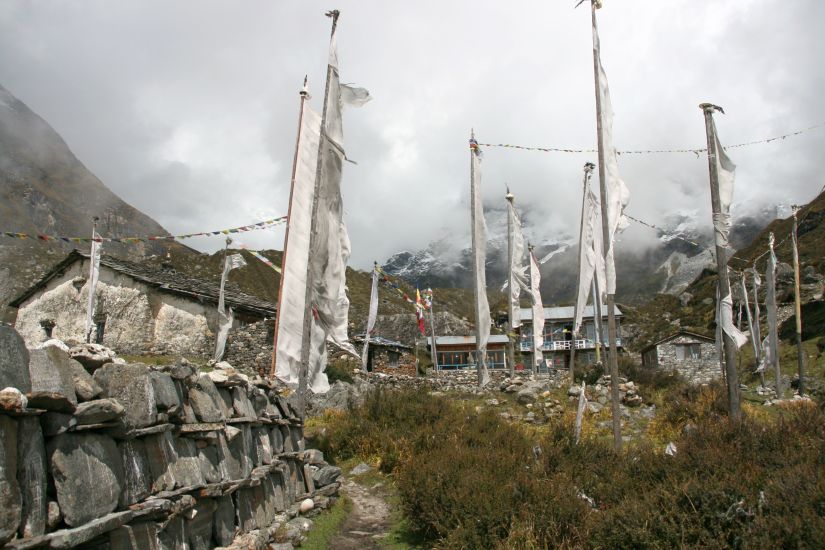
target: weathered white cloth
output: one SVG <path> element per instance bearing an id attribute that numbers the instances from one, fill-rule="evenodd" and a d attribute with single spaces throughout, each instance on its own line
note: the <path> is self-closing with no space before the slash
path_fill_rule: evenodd
<path id="1" fill-rule="evenodd" d="M 770 362 L 768 364 L 773 366 L 775 374 L 775 382 L 777 395 L 781 396 L 782 385 L 780 368 L 778 358 L 779 349 L 777 314 L 776 295 L 776 266 L 777 262 L 774 250 L 774 236 L 772 232 L 769 236 L 769 253 L 766 271 L 766 311 L 767 309 L 768 346 L 766 355 L 769 355 Z"/>
<path id="2" fill-rule="evenodd" d="M 752 342 L 752 346 L 754 350 L 754 356 L 758 364 L 760 360 L 760 341 L 756 332 L 755 331 L 755 325 L 749 302 L 749 298 L 747 286 L 747 271 L 742 273 L 741 282 L 741 291 L 744 308 L 746 310 L 748 326 Z M 758 331 L 758 317 L 756 320 L 756 328 Z"/>
<path id="3" fill-rule="evenodd" d="M 99 235 L 93 231 L 93 239 L 91 243 L 90 256 L 90 272 L 88 284 L 88 291 L 87 312 L 85 326 L 85 338 L 86 342 L 90 341 L 91 332 L 94 328 L 94 319 L 96 300 L 96 288 L 99 278 L 102 243 L 97 242 L 95 239 L 99 238 Z"/>
<path id="4" fill-rule="evenodd" d="M 378 306 L 378 273 L 376 269 L 373 268 L 371 289 L 367 323 L 366 325 L 364 345 L 362 352 L 362 369 L 367 372 L 368 352 L 371 332 L 374 328 L 377 316 Z"/>
<path id="5" fill-rule="evenodd" d="M 479 357 L 477 357 L 477 368 L 480 374 L 480 385 L 485 386 L 490 380 L 487 364 L 486 351 L 490 333 L 491 318 L 486 290 L 486 224 L 484 219 L 480 186 L 481 181 L 480 160 L 480 152 L 477 147 L 471 149 L 471 207 L 473 214 L 472 219 L 473 265 L 476 300 L 475 308 L 478 339 L 477 346 Z"/>
<path id="6" fill-rule="evenodd" d="M 225 346 L 229 331 L 233 323 L 234 317 L 232 308 L 225 309 L 225 284 L 229 271 L 247 265 L 243 257 L 239 254 L 234 254 L 225 258 L 225 265 L 222 273 L 218 304 L 218 313 L 219 323 L 216 341 L 216 347 L 213 359 L 216 361 L 221 361 L 225 351 Z"/>
<path id="7" fill-rule="evenodd" d="M 600 292 L 605 288 L 605 266 L 603 254 L 601 223 L 601 210 L 598 198 L 593 189 L 589 177 L 584 191 L 585 195 L 582 214 L 580 237 L 579 266 L 579 277 L 574 317 L 574 334 L 578 333 L 582 323 L 583 311 L 587 303 L 588 297 L 591 293 L 592 282 L 595 274 Z M 594 304 L 603 297 L 593 295 Z"/>
<path id="8" fill-rule="evenodd" d="M 606 284 L 603 290 L 608 294 L 616 294 L 616 277 L 614 255 L 616 235 L 628 225 L 628 221 L 623 212 L 629 201 L 629 191 L 619 174 L 617 155 L 613 140 L 613 122 L 614 114 L 610 97 L 608 82 L 600 57 L 600 43 L 597 26 L 594 19 L 593 32 L 593 46 L 599 74 L 599 91 L 601 110 L 602 145 L 605 168 L 605 183 L 606 197 L 602 197 L 603 205 L 607 213 L 609 242 L 605 243 L 605 262 Z"/>
<path id="9" fill-rule="evenodd" d="M 534 359 L 536 368 L 540 365 L 543 359 L 543 354 L 542 350 L 544 342 L 543 338 L 545 319 L 544 310 L 540 290 L 541 277 L 538 262 L 534 254 L 530 252 L 530 282 L 532 302 L 533 342 Z"/>
<path id="10" fill-rule="evenodd" d="M 722 330 L 733 340 L 737 347 L 737 349 L 742 347 L 747 341 L 747 335 L 741 331 L 735 326 L 733 318 L 732 297 L 729 292 L 721 301 L 720 308 L 720 321 Z"/>
<path id="11" fill-rule="evenodd" d="M 730 209 L 733 198 L 736 166 L 727 155 L 720 142 L 714 121 L 711 117 L 711 123 L 714 133 L 716 154 L 713 160 L 716 166 L 719 188 L 720 212 L 713 216 L 715 241 L 717 246 L 730 249 L 729 236 L 731 225 Z"/>
<path id="12" fill-rule="evenodd" d="M 276 377 L 293 387 L 298 385 L 300 372 L 304 317 L 306 312 L 306 289 L 312 207 L 320 136 L 321 116 L 305 102 L 301 122 L 301 129 L 298 140 L 298 152 L 290 206 L 282 289 L 279 298 L 279 312 L 276 342 Z M 326 359 L 325 339 L 322 334 L 320 339 L 310 344 L 310 370 L 317 371 L 319 362 Z M 312 335 L 318 338 L 317 331 L 311 331 Z"/>
<path id="13" fill-rule="evenodd" d="M 525 241 L 520 219 L 512 201 L 508 200 L 509 251 L 509 257 L 508 296 L 508 311 L 511 329 L 521 327 L 520 312 L 520 296 L 522 290 L 528 291 L 526 268 L 524 264 Z"/>

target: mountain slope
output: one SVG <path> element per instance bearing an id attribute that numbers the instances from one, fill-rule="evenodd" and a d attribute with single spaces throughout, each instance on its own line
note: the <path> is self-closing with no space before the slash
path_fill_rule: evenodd
<path id="1" fill-rule="evenodd" d="M 78 160 L 58 133 L 44 120 L 0 85 L 0 231 L 70 236 L 91 236 L 92 218 L 99 217 L 98 229 L 101 235 L 108 237 L 168 235 L 167 231 L 151 218 L 124 202 L 108 188 Z M 16 294 L 34 282 L 45 269 L 76 245 L 57 242 L 46 243 L 0 237 L 0 319 L 11 314 L 5 306 Z M 108 253 L 134 260 L 154 254 L 163 256 L 170 247 L 181 255 L 195 252 L 175 242 L 151 242 L 125 245 L 112 243 L 106 246 Z"/>

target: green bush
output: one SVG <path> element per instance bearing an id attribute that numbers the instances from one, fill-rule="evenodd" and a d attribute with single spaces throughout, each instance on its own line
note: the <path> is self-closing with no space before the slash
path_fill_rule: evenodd
<path id="1" fill-rule="evenodd" d="M 333 360 L 328 363 L 325 372 L 327 374 L 330 385 L 331 384 L 338 380 L 349 383 L 353 383 L 353 362 L 347 358 L 343 358 L 341 359 Z"/>

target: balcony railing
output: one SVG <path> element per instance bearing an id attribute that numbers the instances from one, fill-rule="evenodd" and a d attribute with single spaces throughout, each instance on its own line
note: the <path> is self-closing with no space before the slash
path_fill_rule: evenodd
<path id="1" fill-rule="evenodd" d="M 572 340 L 549 341 L 545 340 L 541 350 L 546 351 L 561 351 L 570 350 L 573 342 Z M 575 341 L 575 349 L 595 349 L 597 341 L 588 339 L 579 339 Z M 532 342 L 529 338 L 528 340 L 522 340 L 520 344 L 520 348 L 522 352 L 528 352 L 532 350 Z M 616 338 L 616 345 L 620 347 L 621 345 L 621 338 Z M 607 347 L 608 343 L 604 342 L 603 347 Z"/>

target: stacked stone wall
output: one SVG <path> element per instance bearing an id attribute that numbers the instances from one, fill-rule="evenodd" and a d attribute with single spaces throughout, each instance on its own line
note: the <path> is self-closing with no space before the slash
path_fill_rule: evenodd
<path id="1" fill-rule="evenodd" d="M 19 335 L 10 327 L 0 325 L 0 547 L 19 550 L 41 548 L 150 549 L 209 549 L 233 545 L 234 538 L 253 535 L 264 546 L 289 528 L 288 520 L 303 510 L 326 507 L 337 494 L 339 469 L 325 464 L 321 452 L 304 449 L 303 424 L 275 386 L 230 370 L 217 370 L 205 375 L 186 362 L 161 368 L 138 364 L 81 364 L 57 346 L 28 350 Z"/>
<path id="2" fill-rule="evenodd" d="M 269 372 L 272 358 L 274 327 L 274 318 L 231 329 L 227 338 L 226 349 L 223 360 L 233 365 L 242 365 L 256 372 Z"/>

